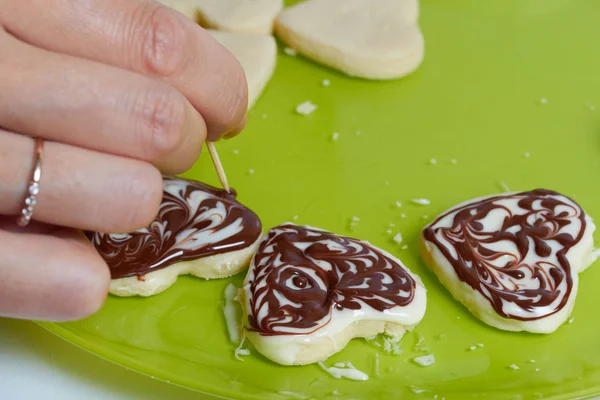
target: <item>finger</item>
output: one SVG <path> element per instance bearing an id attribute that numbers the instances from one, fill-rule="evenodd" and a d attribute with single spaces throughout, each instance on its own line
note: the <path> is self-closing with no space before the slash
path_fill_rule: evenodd
<path id="1" fill-rule="evenodd" d="M 162 198 L 162 178 L 159 171 L 148 163 L 92 151 L 54 142 L 45 142 L 44 147 L 44 158 L 39 192 L 34 210 L 33 218 L 38 221 L 50 224 L 103 232 L 128 232 L 148 225 L 156 215 Z M 33 139 L 24 136 L 0 130 L 0 215 L 19 215 L 22 206 L 32 168 L 34 147 Z"/>
<path id="2" fill-rule="evenodd" d="M 56 227 L 54 226 L 36 221 L 31 221 L 25 228 L 21 227 L 16 224 L 16 219 L 14 216 L 0 215 L 0 230 L 17 233 L 29 232 L 30 233 L 46 234 L 56 229 Z"/>
<path id="3" fill-rule="evenodd" d="M 55 228 L 52 232 L 43 235 L 36 233 L 17 233 L 0 230 L 0 284 L 0 316 L 28 319 L 63 321 L 83 318 L 96 312 L 102 305 L 107 294 L 110 278 L 109 269 L 81 232 L 65 228 Z"/>
<path id="4" fill-rule="evenodd" d="M 36 46 L 117 66 L 149 76 L 164 79 L 187 97 L 205 118 L 208 128 L 209 139 L 213 141 L 236 129 L 246 112 L 247 104 L 247 85 L 244 73 L 238 61 L 206 31 L 177 12 L 150 0 L 91 0 L 87 1 L 43 0 L 4 1 L 1 21 L 12 34 Z M 31 19 L 32 10 L 45 10 Z"/>
<path id="5" fill-rule="evenodd" d="M 247 121 L 247 116 L 245 116 L 237 127 L 232 131 L 223 137 L 226 139 L 229 139 L 236 136 L 240 133 L 241 133 L 244 128 L 245 128 Z"/>
<path id="6" fill-rule="evenodd" d="M 201 116 L 183 96 L 168 84 L 124 70 L 79 58 L 52 53 L 21 42 L 4 32 L 0 31 L 0 107 L 0 126 L 15 131 L 105 152 L 136 158 L 153 163 L 168 175 L 185 171 L 195 162 L 200 153 L 206 134 L 206 126 Z"/>

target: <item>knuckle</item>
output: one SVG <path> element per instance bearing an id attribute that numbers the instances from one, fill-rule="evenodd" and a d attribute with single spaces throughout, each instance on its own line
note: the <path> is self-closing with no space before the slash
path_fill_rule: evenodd
<path id="1" fill-rule="evenodd" d="M 140 146 L 147 161 L 157 161 L 167 158 L 175 152 L 183 137 L 183 130 L 185 122 L 185 98 L 180 94 L 165 84 L 159 84 L 157 88 L 151 89 L 139 96 L 139 101 L 138 111 L 141 115 L 141 124 L 138 128 L 138 136 L 141 142 Z"/>
<path id="2" fill-rule="evenodd" d="M 141 30 L 142 34 L 141 47 L 141 59 L 142 67 L 145 73 L 160 77 L 166 77 L 174 75 L 185 67 L 187 51 L 185 51 L 188 32 L 185 25 L 185 21 L 165 6 L 153 2 L 144 6 L 139 13 L 143 23 L 139 25 L 146 29 Z"/>

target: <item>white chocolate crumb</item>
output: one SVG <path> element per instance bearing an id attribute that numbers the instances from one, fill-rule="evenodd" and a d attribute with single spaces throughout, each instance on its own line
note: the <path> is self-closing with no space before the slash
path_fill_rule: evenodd
<path id="1" fill-rule="evenodd" d="M 361 134 L 361 131 L 356 131 L 356 134 L 357 136 Z"/>
<path id="2" fill-rule="evenodd" d="M 585 105 L 589 110 L 594 111 L 596 110 L 596 108 L 590 101 L 586 101 L 585 104 Z"/>
<path id="3" fill-rule="evenodd" d="M 414 204 L 423 205 L 427 205 L 431 204 L 430 200 L 425 198 L 414 198 L 416 199 L 412 199 L 412 201 Z"/>
<path id="4" fill-rule="evenodd" d="M 421 366 L 426 367 L 433 365 L 435 363 L 435 359 L 433 354 L 428 354 L 428 355 L 416 357 L 413 358 L 412 361 Z"/>
<path id="5" fill-rule="evenodd" d="M 420 333 L 416 332 L 418 339 L 417 343 L 414 346 L 413 350 L 418 351 L 427 351 L 428 349 L 427 347 L 423 345 L 425 338 Z"/>
<path id="6" fill-rule="evenodd" d="M 336 379 L 344 378 L 352 380 L 365 381 L 369 379 L 369 376 L 363 372 L 355 368 L 350 362 L 344 363 L 337 363 L 332 367 L 327 368 L 321 360 L 317 364 L 326 372 Z"/>
<path id="7" fill-rule="evenodd" d="M 304 115 L 308 115 L 314 112 L 318 107 L 309 100 L 299 104 L 296 108 L 296 112 L 299 114 Z"/>
<path id="8" fill-rule="evenodd" d="M 400 248 L 403 250 L 404 250 L 408 249 L 408 246 L 406 245 L 404 245 Z"/>
<path id="9" fill-rule="evenodd" d="M 240 342 L 238 346 L 235 350 L 234 352 L 234 356 L 237 360 L 242 361 L 244 360 L 240 357 L 242 356 L 251 354 L 249 349 L 244 349 L 242 348 L 245 342 L 246 337 L 242 332 L 242 337 Z"/>
<path id="10" fill-rule="evenodd" d="M 532 359 L 527 362 L 529 363 L 533 363 L 531 364 L 536 363 L 536 360 Z"/>
<path id="11" fill-rule="evenodd" d="M 524 155 L 525 158 L 529 158 L 531 154 L 528 152 L 527 151 Z"/>
<path id="12" fill-rule="evenodd" d="M 234 149 L 233 152 L 234 155 L 239 155 L 239 150 L 238 149 Z"/>
<path id="13" fill-rule="evenodd" d="M 457 164 L 457 160 L 455 159 L 451 159 L 451 164 Z"/>
<path id="14" fill-rule="evenodd" d="M 390 220 L 389 225 L 390 228 L 396 227 L 396 225 L 392 222 Z"/>
<path id="15" fill-rule="evenodd" d="M 507 367 L 513 370 L 519 370 L 520 368 L 519 366 L 515 364 L 512 364 Z"/>
<path id="16" fill-rule="evenodd" d="M 485 346 L 484 345 L 483 343 L 478 343 L 477 346 L 481 348 Z"/>
<path id="17" fill-rule="evenodd" d="M 442 339 L 446 337 L 447 335 L 444 333 L 440 334 L 436 337 L 439 339 Z"/>
<path id="18" fill-rule="evenodd" d="M 337 390 L 334 390 L 331 394 L 335 396 L 339 395 L 342 393 Z"/>
<path id="19" fill-rule="evenodd" d="M 339 133 L 338 132 L 334 132 L 332 135 L 332 139 L 333 141 L 337 141 L 339 137 Z"/>
<path id="20" fill-rule="evenodd" d="M 255 171 L 254 169 L 250 169 L 248 172 L 248 174 L 252 175 L 253 173 L 254 175 Z"/>
<path id="21" fill-rule="evenodd" d="M 284 53 L 290 56 L 295 56 L 297 55 L 297 51 L 294 49 L 290 47 L 285 47 L 283 51 L 284 51 Z"/>
<path id="22" fill-rule="evenodd" d="M 403 237 L 402 239 L 402 234 L 400 233 L 398 233 L 394 236 L 393 241 L 399 244 L 402 243 Z"/>
<path id="23" fill-rule="evenodd" d="M 360 221 L 360 218 L 356 216 L 354 216 L 350 219 L 354 222 L 356 222 Z"/>
<path id="24" fill-rule="evenodd" d="M 411 391 L 416 394 L 420 394 L 426 392 L 427 392 L 427 390 L 418 388 L 414 386 L 410 386 Z"/>
<path id="25" fill-rule="evenodd" d="M 540 103 L 543 104 L 547 104 L 548 102 L 547 98 L 543 97 L 540 99 Z"/>
<path id="26" fill-rule="evenodd" d="M 436 165 L 437 163 L 437 159 L 435 158 L 431 158 L 429 162 L 432 165 Z"/>
<path id="27" fill-rule="evenodd" d="M 536 368 L 535 371 L 535 372 L 539 372 L 540 370 L 540 368 Z"/>
<path id="28" fill-rule="evenodd" d="M 398 355 L 403 353 L 400 347 L 400 341 L 401 337 L 391 336 L 384 334 L 380 336 L 383 345 L 383 349 L 386 353 L 391 354 Z M 378 342 L 375 343 L 380 347 L 382 346 Z"/>
<path id="29" fill-rule="evenodd" d="M 386 232 L 388 233 L 386 234 L 391 234 L 394 232 L 390 229 L 389 228 Z"/>
<path id="30" fill-rule="evenodd" d="M 329 87 L 331 83 L 329 79 L 325 79 L 320 83 L 325 87 Z"/>
<path id="31" fill-rule="evenodd" d="M 293 216 L 292 220 L 293 219 L 295 221 L 297 221 L 299 217 L 300 216 L 297 215 Z"/>
<path id="32" fill-rule="evenodd" d="M 436 400 L 438 399 L 438 395 L 436 395 L 438 394 L 434 395 L 433 399 Z"/>
<path id="33" fill-rule="evenodd" d="M 470 346 L 469 349 L 471 351 L 473 351 L 477 349 L 477 346 Z"/>
<path id="34" fill-rule="evenodd" d="M 395 204 L 397 208 L 398 208 L 402 207 L 402 203 L 400 201 L 396 201 Z"/>
<path id="35" fill-rule="evenodd" d="M 399 216 L 402 218 L 406 218 L 407 217 L 406 214 L 403 213 Z"/>
<path id="36" fill-rule="evenodd" d="M 423 218 L 424 220 L 425 218 L 425 220 L 429 218 L 429 216 L 428 215 L 424 215 Z"/>
<path id="37" fill-rule="evenodd" d="M 569 319 L 568 322 L 570 324 L 572 324 L 574 322 L 575 318 L 573 317 Z"/>

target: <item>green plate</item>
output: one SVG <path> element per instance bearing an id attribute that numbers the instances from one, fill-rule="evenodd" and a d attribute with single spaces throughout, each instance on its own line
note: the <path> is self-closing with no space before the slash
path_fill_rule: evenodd
<path id="1" fill-rule="evenodd" d="M 239 284 L 244 276 L 213 282 L 185 277 L 166 292 L 152 298 L 109 298 L 100 313 L 79 322 L 43 325 L 68 340 L 103 357 L 146 374 L 210 394 L 236 399 L 337 398 L 352 399 L 467 398 L 570 398 L 600 393 L 599 299 L 600 269 L 596 264 L 583 274 L 573 320 L 550 336 L 504 332 L 482 324 L 457 303 L 424 266 L 418 255 L 418 234 L 424 224 L 446 208 L 467 199 L 501 191 L 502 181 L 513 191 L 545 187 L 574 197 L 591 215 L 600 218 L 600 110 L 600 55 L 600 2 L 596 0 L 422 0 L 421 24 L 426 40 L 426 61 L 413 76 L 393 82 L 371 82 L 348 78 L 298 57 L 281 54 L 275 76 L 252 112 L 244 135 L 218 145 L 230 181 L 239 192 L 241 200 L 260 215 L 266 228 L 291 220 L 362 238 L 400 257 L 411 270 L 421 276 L 428 290 L 428 310 L 422 323 L 402 341 L 403 355 L 379 354 L 379 377 L 375 372 L 376 347 L 357 339 L 327 362 L 348 361 L 372 376 L 366 383 L 332 379 L 317 366 L 281 367 L 254 353 L 243 361 L 235 360 L 222 313 L 224 287 L 233 280 Z M 424 369 L 409 360 L 422 353 L 413 348 L 419 334 L 436 357 L 436 364 Z M 206 155 L 186 176 L 216 184 L 216 176 Z M 386 232 L 391 221 L 404 236 L 408 249 L 402 250 Z M 308 99 L 319 107 L 309 116 L 296 115 L 294 107 Z M 413 205 L 410 198 L 430 198 L 431 206 Z M 361 219 L 350 231 L 351 217 Z M 468 348 L 479 343 L 485 346 L 469 352 Z M 320 85 L 325 78 L 331 81 L 330 88 Z M 332 140 L 332 132 L 339 132 L 339 140 Z"/>

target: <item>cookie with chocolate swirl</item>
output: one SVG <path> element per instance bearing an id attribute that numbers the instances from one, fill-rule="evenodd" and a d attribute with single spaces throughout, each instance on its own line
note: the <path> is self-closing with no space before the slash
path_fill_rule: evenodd
<path id="1" fill-rule="evenodd" d="M 426 310 L 426 292 L 419 278 L 408 270 L 398 259 L 366 242 L 338 235 L 315 228 L 287 223 L 271 229 L 261 243 L 253 259 L 240 296 L 245 313 L 245 333 L 256 349 L 268 358 L 283 365 L 301 365 L 321 361 L 344 348 L 351 339 L 357 337 L 371 337 L 383 332 L 398 338 L 421 321 Z"/>
<path id="2" fill-rule="evenodd" d="M 107 263 L 112 277 L 110 293 L 121 296 L 141 295 L 147 296 L 159 293 L 171 286 L 180 274 L 188 274 L 207 279 L 227 277 L 238 273 L 247 267 L 262 235 L 262 225 L 257 215 L 237 201 L 235 191 L 227 192 L 196 181 L 165 177 L 163 181 L 163 198 L 158 214 L 149 226 L 134 232 L 122 234 L 94 233 L 90 235 L 92 244 Z"/>
<path id="3" fill-rule="evenodd" d="M 595 227 L 591 219 L 575 201 L 554 191 L 540 189 L 526 192 L 505 194 L 472 200 L 457 206 L 443 213 L 422 231 L 422 254 L 426 263 L 436 274 L 449 291 L 476 316 L 489 325 L 509 331 L 527 331 L 537 333 L 552 333 L 568 319 L 574 305 L 578 287 L 578 275 L 594 261 L 593 234 Z"/>

